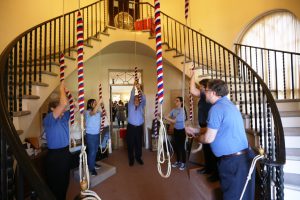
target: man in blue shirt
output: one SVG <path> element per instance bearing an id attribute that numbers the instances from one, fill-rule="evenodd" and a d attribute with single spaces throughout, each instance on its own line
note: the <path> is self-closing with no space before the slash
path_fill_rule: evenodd
<path id="1" fill-rule="evenodd" d="M 146 99 L 144 94 L 142 93 L 140 84 L 136 83 L 131 92 L 131 94 L 130 99 L 128 103 L 128 119 L 127 132 L 126 136 L 128 152 L 129 166 L 133 166 L 134 162 L 134 157 L 138 163 L 142 165 L 144 164 L 143 160 L 141 159 L 142 155 L 142 143 L 143 135 L 144 113 L 144 108 L 146 104 Z M 141 94 L 141 103 L 138 95 L 135 95 L 135 87 Z"/>
<path id="2" fill-rule="evenodd" d="M 65 200 L 68 187 L 69 183 L 69 178 L 71 163 L 71 155 L 69 151 L 69 124 L 70 112 L 65 110 L 68 103 L 65 91 L 64 81 L 62 81 L 60 87 L 60 100 L 51 101 L 49 104 L 49 112 L 46 116 L 43 121 L 44 128 L 46 135 L 47 142 L 48 152 L 46 159 L 46 180 L 48 185 L 55 196 L 59 200 Z"/>
<path id="3" fill-rule="evenodd" d="M 246 182 L 248 172 L 254 155 L 252 151 L 249 147 L 241 114 L 234 104 L 226 97 L 228 90 L 226 83 L 224 81 L 217 79 L 213 79 L 208 82 L 206 92 L 206 100 L 212 104 L 213 104 L 209 112 L 207 123 L 207 129 L 197 137 L 198 141 L 202 143 L 209 143 L 215 156 L 218 157 L 218 165 L 221 188 L 223 192 L 223 200 L 238 200 L 240 197 L 244 186 Z M 248 185 L 243 199 L 252 200 L 254 199 L 255 174 L 253 174 L 251 181 Z M 195 136 L 197 133 L 194 128 L 186 127 L 186 132 L 191 135 Z"/>

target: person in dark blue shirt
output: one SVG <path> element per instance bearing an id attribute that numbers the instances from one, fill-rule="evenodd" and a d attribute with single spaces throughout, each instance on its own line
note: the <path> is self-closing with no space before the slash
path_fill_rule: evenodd
<path id="1" fill-rule="evenodd" d="M 196 88 L 194 73 L 194 70 L 191 70 L 190 90 L 193 95 L 199 97 L 198 108 L 198 121 L 201 128 L 206 128 L 207 126 L 207 121 L 208 113 L 212 105 L 208 102 L 206 101 L 205 92 L 206 87 L 209 80 L 210 79 L 202 79 L 199 83 L 199 88 L 200 89 Z M 219 180 L 218 179 L 218 178 L 217 160 L 213 153 L 209 144 L 203 144 L 203 150 L 205 162 L 205 167 L 196 171 L 201 174 L 211 174 L 211 176 L 207 179 L 212 182 Z"/>
<path id="2" fill-rule="evenodd" d="M 46 158 L 46 181 L 50 189 L 58 200 L 65 200 L 68 187 L 69 183 L 69 177 L 71 165 L 71 154 L 69 151 L 69 124 L 70 112 L 66 110 L 68 102 L 65 91 L 64 81 L 62 81 L 60 87 L 60 99 L 49 102 L 49 112 L 43 120 L 43 124 L 46 135 L 48 151 Z"/>
<path id="3" fill-rule="evenodd" d="M 144 108 L 146 104 L 146 100 L 145 96 L 142 92 L 141 89 L 141 85 L 136 82 L 135 81 L 135 85 L 132 89 L 129 102 L 128 103 L 128 121 L 126 138 L 127 142 L 128 156 L 129 162 L 129 166 L 133 166 L 134 162 L 134 157 L 138 163 L 142 165 L 144 164 L 143 160 L 142 159 L 142 143 L 143 135 L 144 113 Z M 138 95 L 135 95 L 135 87 L 141 94 L 141 103 Z"/>

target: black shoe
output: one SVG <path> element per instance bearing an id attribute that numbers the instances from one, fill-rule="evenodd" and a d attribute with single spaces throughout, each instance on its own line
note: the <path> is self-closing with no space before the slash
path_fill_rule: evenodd
<path id="1" fill-rule="evenodd" d="M 133 166 L 134 165 L 134 161 L 129 161 L 129 166 Z"/>
<path id="2" fill-rule="evenodd" d="M 92 176 L 97 176 L 97 174 L 96 170 L 92 170 L 91 173 Z"/>
<path id="3" fill-rule="evenodd" d="M 140 165 L 144 165 L 144 163 L 142 159 L 136 159 L 137 161 Z"/>
<path id="4" fill-rule="evenodd" d="M 197 172 L 199 174 L 210 174 L 211 172 L 204 167 L 205 168 L 198 169 Z"/>
<path id="5" fill-rule="evenodd" d="M 95 169 L 100 169 L 101 167 L 102 166 L 96 163 L 95 164 Z"/>
<path id="6" fill-rule="evenodd" d="M 215 182 L 219 180 L 219 176 L 215 174 L 212 175 L 207 178 L 207 180 L 210 182 Z"/>

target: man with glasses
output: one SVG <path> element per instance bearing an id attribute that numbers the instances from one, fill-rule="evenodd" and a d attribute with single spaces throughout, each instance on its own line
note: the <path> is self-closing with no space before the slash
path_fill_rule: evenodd
<path id="1" fill-rule="evenodd" d="M 223 193 L 223 200 L 235 200 L 240 198 L 244 186 L 246 182 L 248 172 L 250 168 L 254 153 L 249 147 L 241 114 L 234 104 L 227 98 L 228 90 L 226 83 L 222 80 L 216 79 L 208 81 L 206 91 L 206 101 L 212 104 L 211 108 L 208 115 L 207 125 L 207 129 L 198 133 L 196 128 L 186 127 L 186 133 L 187 133 L 197 138 L 200 143 L 209 143 L 215 156 L 218 157 L 218 167 L 221 186 Z M 247 187 L 243 199 L 254 199 L 255 173 L 253 173 L 252 178 Z"/>

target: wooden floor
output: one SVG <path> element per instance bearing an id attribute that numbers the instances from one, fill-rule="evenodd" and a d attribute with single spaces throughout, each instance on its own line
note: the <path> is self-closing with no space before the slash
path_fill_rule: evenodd
<path id="1" fill-rule="evenodd" d="M 157 171 L 156 160 L 156 152 L 151 152 L 148 150 L 143 150 L 143 155 L 144 165 L 140 165 L 136 162 L 131 168 L 128 164 L 127 153 L 125 149 L 121 148 L 122 149 L 115 150 L 105 159 L 101 161 L 114 166 L 117 168 L 117 173 L 92 189 L 92 190 L 96 192 L 102 200 L 151 200 L 155 199 L 160 200 L 192 200 L 199 199 L 199 188 L 195 187 L 189 178 L 187 170 L 183 171 L 172 168 L 171 174 L 169 178 L 162 178 Z M 72 199 L 80 193 L 79 183 L 75 179 L 71 178 L 70 185 L 68 190 L 67 199 Z M 198 166 L 189 164 L 190 169 Z M 200 174 L 195 176 L 201 176 Z"/>

